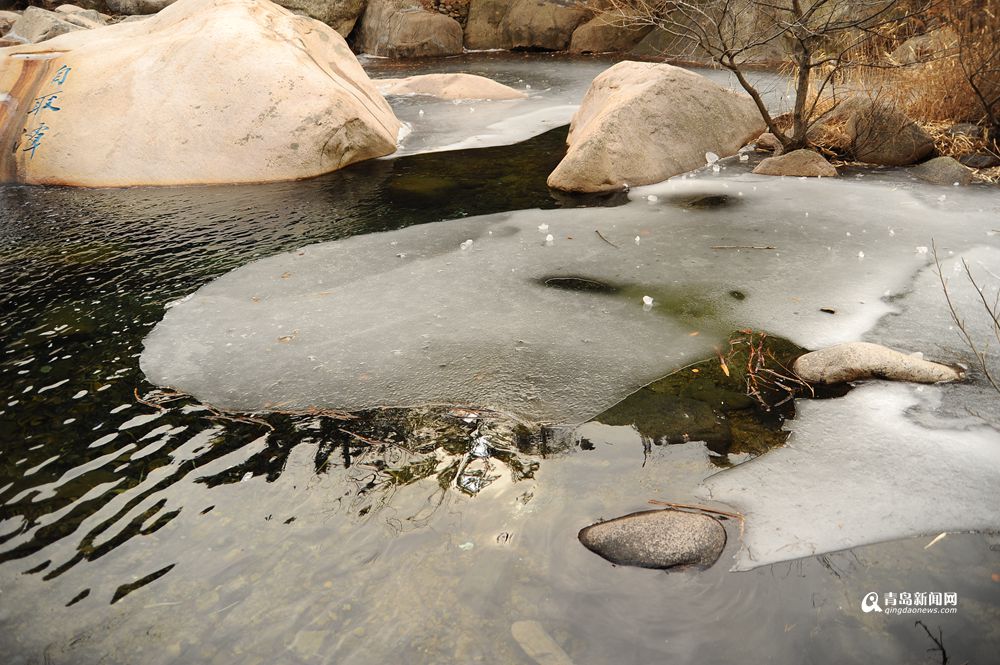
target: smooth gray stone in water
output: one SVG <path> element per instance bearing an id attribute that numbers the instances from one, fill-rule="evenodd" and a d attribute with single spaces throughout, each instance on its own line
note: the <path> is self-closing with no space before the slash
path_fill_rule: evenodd
<path id="1" fill-rule="evenodd" d="M 661 569 L 681 565 L 711 565 L 720 557 L 726 543 L 726 531 L 718 520 L 706 515 L 676 510 L 654 510 L 634 513 L 608 521 L 595 524 L 581 530 L 578 536 L 582 544 L 592 551 L 615 564 Z"/>

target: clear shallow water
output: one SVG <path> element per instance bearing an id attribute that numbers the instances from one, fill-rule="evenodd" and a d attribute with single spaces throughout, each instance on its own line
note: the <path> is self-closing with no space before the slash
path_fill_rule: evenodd
<path id="1" fill-rule="evenodd" d="M 728 662 L 749 657 L 766 662 L 922 662 L 932 644 L 910 618 L 862 614 L 859 601 L 868 590 L 958 592 L 959 614 L 924 619 L 942 634 L 953 661 L 990 662 L 999 643 L 997 612 L 1000 542 L 991 535 L 952 535 L 925 551 L 928 538 L 876 545 L 738 574 L 726 572 L 738 545 L 734 528 L 721 564 L 703 573 L 616 569 L 578 545 L 575 532 L 598 518 L 648 508 L 648 499 L 694 500 L 697 482 L 718 468 L 702 443 L 652 447 L 631 427 L 586 424 L 579 432 L 524 432 L 501 418 L 466 424 L 465 414 L 393 412 L 347 421 L 311 416 L 271 415 L 263 422 L 229 420 L 188 399 L 168 404 L 164 413 L 135 399 L 152 391 L 137 368 L 141 341 L 171 302 L 250 260 L 318 241 L 501 210 L 581 203 L 554 200 L 543 184 L 562 143 L 558 133 L 519 146 L 487 152 L 417 156 L 366 164 L 315 181 L 258 187 L 99 191 L 5 187 L 0 190 L 0 443 L 0 649 L 10 663 L 373 662 L 531 662 L 510 633 L 514 620 L 537 620 L 576 662 Z M 486 463 L 468 459 L 475 424 L 498 445 Z M 456 487 L 462 463 L 488 481 L 475 496 Z"/>

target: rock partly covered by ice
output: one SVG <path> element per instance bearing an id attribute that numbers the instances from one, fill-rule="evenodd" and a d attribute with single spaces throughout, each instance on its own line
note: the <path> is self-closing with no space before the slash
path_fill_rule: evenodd
<path id="1" fill-rule="evenodd" d="M 745 570 L 772 563 L 836 551 L 871 543 L 945 531 L 1000 529 L 995 497 L 1000 496 L 1000 433 L 986 426 L 968 430 L 934 429 L 915 424 L 907 418 L 907 411 L 925 400 L 933 400 L 944 387 L 915 387 L 904 384 L 879 383 L 862 386 L 840 399 L 797 401 L 797 417 L 789 423 L 792 434 L 787 445 L 707 479 L 703 488 L 708 497 L 735 507 L 746 517 L 742 544 L 734 569 Z"/>
<path id="2" fill-rule="evenodd" d="M 464 73 L 441 73 L 410 76 L 405 78 L 387 79 L 377 79 L 373 81 L 383 95 L 424 95 L 445 100 L 473 99 L 482 100 L 500 100 L 523 99 L 527 97 L 527 93 L 502 84 L 486 77 Z"/>
<path id="3" fill-rule="evenodd" d="M 882 379 L 923 383 L 935 383 L 961 380 L 963 374 L 959 368 L 925 360 L 920 355 L 903 353 L 878 344 L 863 342 L 852 342 L 834 346 L 804 354 L 795 361 L 793 370 L 800 378 L 811 383 L 834 384 L 867 379 Z"/>
<path id="4" fill-rule="evenodd" d="M 586 527 L 579 532 L 578 538 L 585 547 L 615 564 L 659 569 L 682 565 L 711 565 L 719 558 L 726 544 L 726 531 L 719 521 L 707 515 L 677 510 L 654 510 L 635 513 Z"/>

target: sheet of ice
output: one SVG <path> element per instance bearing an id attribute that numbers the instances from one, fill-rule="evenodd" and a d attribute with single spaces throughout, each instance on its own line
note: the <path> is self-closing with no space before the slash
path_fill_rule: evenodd
<path id="1" fill-rule="evenodd" d="M 920 424 L 931 424 L 944 415 L 954 420 L 954 427 L 963 421 L 972 426 L 981 425 L 984 421 L 1000 428 L 1000 400 L 983 375 L 982 366 L 967 345 L 949 312 L 936 268 L 930 264 L 915 279 L 911 288 L 895 303 L 899 311 L 879 321 L 878 325 L 866 336 L 867 340 L 902 349 L 918 350 L 930 359 L 941 359 L 962 364 L 969 368 L 970 380 L 940 388 L 940 403 L 918 406 L 911 415 Z M 947 282 L 949 297 L 968 334 L 980 350 L 985 353 L 987 368 L 995 380 L 1000 380 L 1000 352 L 992 322 L 983 305 L 984 300 L 992 306 L 997 302 L 1000 289 L 1000 248 L 993 246 L 980 246 L 967 251 L 957 250 L 952 244 L 939 244 L 938 251 L 941 262 L 941 271 Z M 968 279 L 963 266 L 964 259 L 979 287 L 983 289 L 981 295 Z M 989 235 L 982 240 L 992 240 L 996 235 Z"/>
<path id="2" fill-rule="evenodd" d="M 922 187 L 893 182 L 780 179 L 749 175 L 733 159 L 720 174 L 705 173 L 633 191 L 631 203 L 617 208 L 533 210 L 442 222 L 312 246 L 252 263 L 209 284 L 170 310 L 146 341 L 141 365 L 151 381 L 183 390 L 222 407 L 241 410 L 319 407 L 353 409 L 375 406 L 446 402 L 497 408 L 533 420 L 570 423 L 588 419 L 643 385 L 722 344 L 731 330 L 748 326 L 768 330 L 810 348 L 859 338 L 893 307 L 883 297 L 904 292 L 929 257 L 914 250 L 934 237 L 956 250 L 979 242 L 995 224 L 998 202 L 991 191 L 956 191 L 944 204 Z M 925 338 L 954 334 L 926 327 Z M 653 297 L 655 306 L 644 312 L 642 296 Z M 691 198 L 714 205 L 691 208 Z M 771 249 L 719 249 L 715 247 L 775 247 Z"/>
<path id="3" fill-rule="evenodd" d="M 563 55 L 522 57 L 516 54 L 497 53 L 491 54 L 479 53 L 436 61 L 429 66 L 421 66 L 418 73 L 462 72 L 484 76 L 527 93 L 528 99 L 503 101 L 473 100 L 459 102 L 439 100 L 426 96 L 389 96 L 388 100 L 396 114 L 412 131 L 402 139 L 400 148 L 392 157 L 418 153 L 513 144 L 570 122 L 593 78 L 613 64 L 613 60 L 606 58 L 569 58 Z M 782 108 L 787 100 L 787 84 L 779 77 L 763 72 L 754 72 L 752 78 L 761 82 L 766 102 L 773 108 Z M 415 72 L 400 72 L 396 64 L 369 60 L 365 66 L 373 78 L 393 78 Z M 699 68 L 697 71 L 728 87 L 738 88 L 738 82 L 727 72 Z"/>
<path id="4" fill-rule="evenodd" d="M 737 507 L 745 516 L 744 538 L 733 569 L 746 570 L 767 564 L 841 550 L 866 544 L 946 531 L 1000 529 L 1000 515 L 995 507 L 1000 488 L 1000 432 L 987 427 L 966 431 L 934 429 L 914 424 L 905 412 L 926 400 L 937 400 L 942 387 L 877 383 L 860 386 L 843 398 L 818 401 L 799 400 L 789 442 L 784 447 L 705 480 L 706 497 Z"/>

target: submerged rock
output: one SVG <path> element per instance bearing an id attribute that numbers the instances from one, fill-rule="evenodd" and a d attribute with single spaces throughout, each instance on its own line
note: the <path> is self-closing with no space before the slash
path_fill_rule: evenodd
<path id="1" fill-rule="evenodd" d="M 528 97 L 525 93 L 485 77 L 463 73 L 441 73 L 420 75 L 396 79 L 378 79 L 373 81 L 383 95 L 427 95 L 447 100 L 468 99 L 484 99 L 495 100 L 522 99 Z"/>
<path id="2" fill-rule="evenodd" d="M 523 620 L 515 622 L 511 625 L 511 634 L 525 652 L 529 656 L 539 665 L 572 665 L 572 661 L 563 649 L 553 639 L 539 622 Z"/>
<path id="3" fill-rule="evenodd" d="M 784 154 L 778 155 L 764 159 L 753 169 L 753 173 L 764 175 L 810 177 L 837 177 L 837 169 L 820 155 L 814 151 L 806 149 L 801 149 Z"/>
<path id="4" fill-rule="evenodd" d="M 463 34 L 461 26 L 457 21 L 440 13 L 425 10 L 418 0 L 370 0 L 360 22 L 356 38 L 356 45 L 360 51 L 369 55 L 406 58 L 450 55 L 459 54 L 463 49 Z"/>
<path id="5" fill-rule="evenodd" d="M 16 47 L 0 53 L 0 93 L 14 94 L 17 104 L 0 106 L 0 137 L 9 148 L 0 155 L 0 182 L 97 186 L 171 185 L 279 181 L 315 176 L 394 151 L 400 125 L 383 97 L 378 93 L 342 37 L 331 28 L 306 17 L 296 16 L 272 3 L 249 0 L 179 0 L 156 15 L 145 20 L 64 35 L 39 46 Z"/>
<path id="6" fill-rule="evenodd" d="M 932 383 L 956 381 L 963 378 L 962 372 L 954 367 L 924 360 L 917 355 L 908 355 L 877 344 L 862 342 L 854 342 L 834 346 L 805 354 L 795 361 L 793 371 L 802 379 L 812 383 L 833 384 L 866 379 L 881 379 L 922 383 Z"/>
<path id="7" fill-rule="evenodd" d="M 571 124 L 567 155 L 548 178 L 548 186 L 569 191 L 594 192 L 620 189 L 624 184 L 635 185 L 655 183 L 704 165 L 706 153 L 711 152 L 723 157 L 732 155 L 764 129 L 764 123 L 754 103 L 748 96 L 736 93 L 692 72 L 666 64 L 625 61 L 610 68 L 594 80 Z"/>
<path id="8" fill-rule="evenodd" d="M 955 184 L 968 185 L 972 179 L 972 171 L 950 156 L 943 156 L 932 159 L 917 166 L 912 169 L 913 174 L 926 181 L 934 184 L 951 186 Z"/>
<path id="9" fill-rule="evenodd" d="M 726 544 L 726 531 L 719 521 L 707 515 L 676 510 L 655 510 L 634 513 L 584 528 L 578 534 L 579 541 L 590 550 L 615 564 L 661 569 L 681 565 L 695 565 L 710 566 L 719 558 Z"/>

